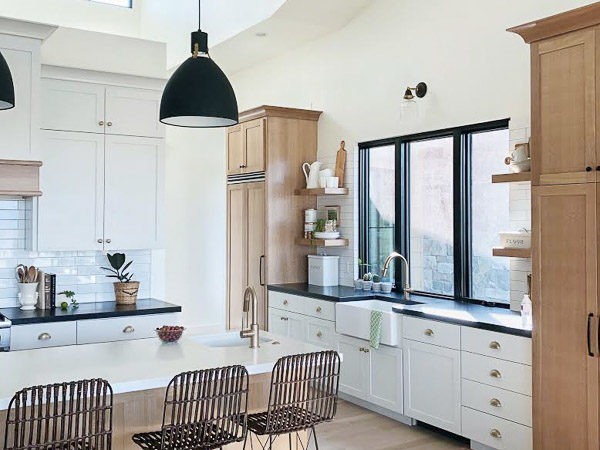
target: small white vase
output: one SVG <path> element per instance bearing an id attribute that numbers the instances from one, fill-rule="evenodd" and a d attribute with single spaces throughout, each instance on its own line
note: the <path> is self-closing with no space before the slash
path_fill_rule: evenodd
<path id="1" fill-rule="evenodd" d="M 37 300 L 39 295 L 37 291 L 38 286 L 37 282 L 33 283 L 18 283 L 19 292 L 18 295 L 19 302 L 21 306 L 21 310 L 27 311 L 36 309 Z"/>

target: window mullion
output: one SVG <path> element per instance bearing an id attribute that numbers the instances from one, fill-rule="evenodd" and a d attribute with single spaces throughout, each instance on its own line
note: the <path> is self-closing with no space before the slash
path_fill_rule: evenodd
<path id="1" fill-rule="evenodd" d="M 462 134 L 460 130 L 456 129 L 453 133 L 453 251 L 454 273 L 454 297 L 459 298 L 464 297 L 464 278 L 463 274 L 464 264 L 464 257 L 463 253 L 464 245 L 464 238 L 462 230 L 464 221 L 463 208 L 464 180 L 464 171 L 463 158 L 464 154 L 463 149 Z"/>
<path id="2" fill-rule="evenodd" d="M 396 217 L 395 244 L 396 250 L 407 258 L 409 257 L 409 220 L 408 215 L 410 198 L 409 187 L 409 144 L 397 138 L 396 143 Z M 394 266 L 395 270 L 396 290 L 400 290 L 405 283 L 403 270 L 400 263 L 396 262 Z"/>

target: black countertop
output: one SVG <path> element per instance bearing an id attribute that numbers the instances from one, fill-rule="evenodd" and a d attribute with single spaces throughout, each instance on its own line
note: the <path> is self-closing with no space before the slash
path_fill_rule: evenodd
<path id="1" fill-rule="evenodd" d="M 181 307 L 176 305 L 153 299 L 138 299 L 136 305 L 118 305 L 114 302 L 81 303 L 77 309 L 70 308 L 66 311 L 62 311 L 59 306 L 54 310 L 45 310 L 21 311 L 18 307 L 10 308 L 0 309 L 0 314 L 10 320 L 14 326 L 15 325 L 82 320 L 154 314 L 181 312 Z"/>
<path id="2" fill-rule="evenodd" d="M 524 327 L 520 314 L 507 308 L 486 306 L 470 303 L 441 299 L 412 294 L 410 299 L 421 304 L 410 305 L 402 304 L 404 298 L 402 294 L 393 293 L 385 294 L 359 290 L 344 286 L 322 287 L 300 283 L 293 284 L 268 285 L 268 290 L 336 302 L 342 302 L 375 299 L 391 302 L 399 304 L 392 310 L 402 314 L 436 320 L 467 326 L 527 337 L 531 337 L 531 327 Z"/>

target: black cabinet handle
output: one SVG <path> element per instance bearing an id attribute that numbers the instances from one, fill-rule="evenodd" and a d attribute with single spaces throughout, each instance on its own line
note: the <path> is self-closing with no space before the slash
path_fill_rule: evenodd
<path id="1" fill-rule="evenodd" d="M 266 255 L 261 255 L 260 259 L 259 268 L 259 282 L 261 286 L 265 286 L 263 279 L 263 263 L 265 256 Z"/>
<path id="2" fill-rule="evenodd" d="M 600 171 L 600 165 L 595 168 L 597 169 L 595 170 Z"/>
<path id="3" fill-rule="evenodd" d="M 593 170 L 591 166 L 587 166 L 585 170 L 588 172 L 591 172 Z"/>
<path id="4" fill-rule="evenodd" d="M 591 349 L 591 322 L 593 317 L 593 313 L 589 313 L 588 315 L 587 324 L 587 338 L 588 354 L 591 358 L 595 356 Z"/>

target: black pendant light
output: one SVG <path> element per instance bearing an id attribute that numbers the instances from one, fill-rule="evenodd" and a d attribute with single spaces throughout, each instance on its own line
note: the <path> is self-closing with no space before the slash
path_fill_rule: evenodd
<path id="1" fill-rule="evenodd" d="M 237 101 L 232 86 L 224 73 L 210 57 L 208 53 L 208 34 L 202 31 L 199 23 L 199 31 L 191 33 L 192 49 L 192 57 L 188 58 L 174 73 L 168 82 L 162 96 L 160 112 L 160 121 L 168 125 L 197 128 L 211 128 L 231 126 L 238 123 L 238 110 Z M 201 0 L 199 0 L 199 18 L 201 18 Z"/>
<path id="2" fill-rule="evenodd" d="M 5 110 L 9 109 L 14 108 L 15 104 L 14 86 L 11 73 L 8 64 L 0 52 L 0 110 Z"/>

